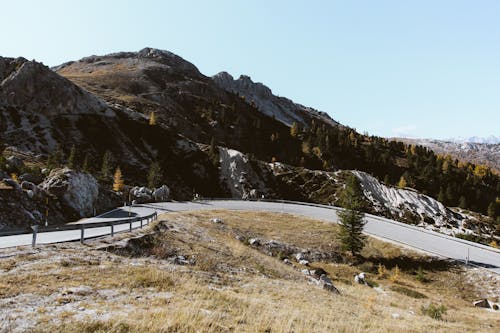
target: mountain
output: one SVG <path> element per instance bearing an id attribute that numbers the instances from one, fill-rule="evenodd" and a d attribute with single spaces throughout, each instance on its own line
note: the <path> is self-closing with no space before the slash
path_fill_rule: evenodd
<path id="1" fill-rule="evenodd" d="M 462 161 L 479 164 L 483 164 L 488 166 L 495 170 L 498 173 L 500 173 L 500 143 L 477 143 L 470 141 L 448 141 L 428 139 L 419 139 L 397 138 L 395 140 L 406 142 L 407 144 L 420 145 L 426 147 L 441 155 L 450 155 Z M 494 142 L 491 138 L 489 141 Z"/>
<path id="2" fill-rule="evenodd" d="M 445 140 L 448 141 L 460 143 L 469 143 L 490 144 L 500 144 L 500 137 L 494 136 L 495 135 L 491 135 L 487 137 L 481 137 L 475 136 L 466 138 L 462 137 L 460 137 L 455 139 Z"/>
<path id="3" fill-rule="evenodd" d="M 404 184 L 448 206 L 459 206 L 486 214 L 498 195 L 499 178 L 488 169 L 463 166 L 439 157 L 430 149 L 360 134 L 345 125 L 340 125 L 325 114 L 272 94 L 270 89 L 243 76 L 236 81 L 228 74 L 221 73 L 212 78 L 205 76 L 192 64 L 171 52 L 147 48 L 136 52 L 123 52 L 72 61 L 50 69 L 37 62 L 24 59 L 0 58 L 0 143 L 7 147 L 0 165 L 6 173 L 29 174 L 70 164 L 81 169 L 87 157 L 90 171 L 99 181 L 101 186 L 110 190 L 113 177 L 101 171 L 104 164 L 113 169 L 120 167 L 127 185 L 146 185 L 151 164 L 158 163 L 162 172 L 157 178 L 170 187 L 173 199 L 189 200 L 195 192 L 203 196 L 279 198 L 324 203 L 336 203 L 338 190 L 342 188 L 342 178 L 331 176 L 342 170 L 360 170 L 389 185 Z M 0 193 L 5 207 L 16 203 L 11 201 L 10 189 Z M 27 167 L 17 167 L 5 162 L 5 158 L 20 158 Z M 403 215 L 389 209 L 386 213 L 405 220 Z"/>
<path id="4" fill-rule="evenodd" d="M 318 121 L 335 126 L 340 124 L 333 120 L 327 113 L 318 111 L 312 108 L 298 104 L 286 98 L 277 96 L 272 93 L 271 89 L 261 83 L 254 83 L 249 76 L 241 75 L 236 81 L 228 72 L 220 72 L 212 77 L 215 83 L 223 89 L 237 94 L 243 97 L 265 114 L 276 119 L 290 127 L 294 122 L 304 127 L 308 128 L 313 120 Z"/>

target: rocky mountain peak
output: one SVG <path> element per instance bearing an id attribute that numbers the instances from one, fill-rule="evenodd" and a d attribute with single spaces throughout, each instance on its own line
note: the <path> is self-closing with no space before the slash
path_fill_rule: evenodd
<path id="1" fill-rule="evenodd" d="M 295 122 L 307 128 L 313 119 L 332 125 L 340 125 L 327 114 L 305 106 L 296 103 L 286 98 L 277 96 L 273 94 L 271 89 L 262 83 L 253 81 L 249 75 L 241 75 L 235 80 L 228 72 L 220 72 L 212 77 L 212 80 L 221 88 L 227 91 L 238 94 L 245 97 L 248 102 L 252 102 L 261 112 L 276 119 L 289 126 Z"/>

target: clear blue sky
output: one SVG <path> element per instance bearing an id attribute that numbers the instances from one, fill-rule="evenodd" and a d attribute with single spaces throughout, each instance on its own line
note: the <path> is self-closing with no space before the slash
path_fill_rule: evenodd
<path id="1" fill-rule="evenodd" d="M 327 112 L 335 119 L 360 131 L 385 136 L 403 135 L 417 137 L 446 138 L 450 137 L 500 135 L 500 1 L 462 0 L 324 1 L 236 1 L 201 0 L 197 1 L 104 1 L 0 0 L 0 56 L 22 56 L 52 65 L 94 54 L 103 54 L 119 51 L 135 51 L 147 46 L 170 50 L 196 65 L 202 73 L 210 76 L 224 69 L 234 76 L 246 74 L 272 88 L 275 93 Z"/>

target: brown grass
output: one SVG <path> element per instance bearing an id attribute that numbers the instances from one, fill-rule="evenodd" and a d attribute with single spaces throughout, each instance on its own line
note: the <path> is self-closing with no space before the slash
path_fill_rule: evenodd
<path id="1" fill-rule="evenodd" d="M 38 318 L 35 332 L 308 332 L 492 332 L 500 325 L 499 314 L 473 308 L 470 302 L 479 293 L 465 281 L 462 269 L 443 266 L 425 266 L 430 259 L 372 238 L 364 252 L 364 260 L 355 264 L 328 262 L 311 262 L 312 267 L 321 267 L 328 272 L 342 295 L 335 295 L 310 284 L 299 271 L 236 239 L 235 235 L 243 233 L 264 239 L 274 239 L 302 248 L 320 248 L 326 251 L 338 251 L 335 239 L 335 226 L 318 221 L 282 214 L 215 211 L 194 212 L 162 215 L 163 221 L 152 227 L 157 236 L 144 250 L 143 257 L 134 251 L 134 257 L 120 256 L 75 244 L 75 249 L 46 250 L 44 258 L 34 262 L 27 258 L 8 271 L 0 274 L 0 299 L 34 292 L 42 299 L 71 287 L 85 285 L 96 290 L 118 290 L 121 298 L 105 299 L 94 293 L 81 300 L 74 298 L 60 299 L 63 304 L 41 304 L 32 316 Z M 67 309 L 51 316 L 58 307 L 67 306 L 78 302 L 85 302 L 85 306 L 111 315 L 110 319 L 96 320 L 95 316 L 84 320 L 77 320 L 78 310 Z M 398 278 L 391 282 L 390 277 L 395 268 L 391 264 L 402 258 L 410 258 L 411 262 L 423 265 L 428 282 L 422 283 L 415 278 L 416 266 L 412 268 L 402 265 Z M 420 309 L 431 304 L 443 305 L 448 309 L 441 322 L 422 314 Z M 352 276 L 365 268 L 370 271 L 368 277 L 380 288 L 352 284 Z M 174 254 L 196 259 L 194 265 L 169 265 L 165 260 Z M 383 258 L 388 263 L 386 276 L 377 276 L 377 266 Z M 209 221 L 214 217 L 223 218 L 223 224 L 215 224 Z M 65 255 L 64 259 L 50 260 L 61 253 Z M 0 306 L 0 311 L 9 310 Z M 428 298 L 417 298 L 421 294 Z"/>

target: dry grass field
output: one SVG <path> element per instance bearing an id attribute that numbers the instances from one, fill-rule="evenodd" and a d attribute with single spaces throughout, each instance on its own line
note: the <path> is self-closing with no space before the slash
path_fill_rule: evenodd
<path id="1" fill-rule="evenodd" d="M 83 245 L 72 243 L 3 250 L 0 255 L 0 332 L 31 332 L 495 332 L 500 326 L 500 313 L 473 307 L 470 301 L 499 291 L 498 278 L 487 273 L 469 270 L 370 238 L 361 258 L 355 260 L 342 254 L 335 239 L 336 229 L 333 225 L 293 215 L 228 211 L 200 211 L 196 212 L 164 214 L 151 228 L 117 236 L 112 242 L 109 238 L 98 239 Z M 341 295 L 322 289 L 303 273 L 304 269 L 326 271 Z M 362 271 L 366 272 L 370 286 L 353 284 L 353 275 Z M 310 262 L 307 267 L 294 260 L 296 252 L 303 253 Z M 442 304 L 446 309 L 439 320 L 428 315 L 438 313 Z M 431 304 L 439 309 L 434 311 L 423 311 Z M 217 216 L 223 223 L 211 222 Z M 283 259 L 289 259 L 292 265 L 286 264 Z"/>

